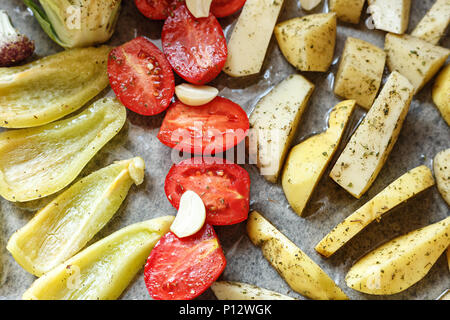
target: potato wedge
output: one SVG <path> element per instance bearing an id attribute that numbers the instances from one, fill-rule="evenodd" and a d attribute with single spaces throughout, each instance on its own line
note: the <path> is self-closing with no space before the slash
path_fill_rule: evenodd
<path id="1" fill-rule="evenodd" d="M 284 295 L 262 288 L 249 284 L 239 282 L 223 281 L 217 281 L 212 284 L 211 288 L 215 295 L 219 300 L 295 300 L 294 298 Z"/>
<path id="2" fill-rule="evenodd" d="M 277 271 L 293 290 L 309 298 L 319 300 L 343 300 L 348 299 L 345 294 L 324 271 L 301 250 L 261 215 L 257 212 L 253 211 L 248 218 L 247 227 L 247 232 L 249 237 L 253 244 L 260 247 L 265 257 Z"/>
<path id="3" fill-rule="evenodd" d="M 261 174 L 269 181 L 275 183 L 277 180 L 292 139 L 297 129 L 299 122 L 308 102 L 314 88 L 314 85 L 300 75 L 295 74 L 290 76 L 279 84 L 268 94 L 259 101 L 249 118 L 251 131 L 250 135 L 251 145 L 257 148 L 250 147 L 250 152 L 251 156 L 256 162 Z"/>
<path id="4" fill-rule="evenodd" d="M 233 77 L 239 77 L 252 75 L 260 72 L 278 16 L 282 7 L 284 0 L 247 0 L 237 21 L 228 43 L 228 56 L 223 71 L 227 74 Z"/>
<path id="5" fill-rule="evenodd" d="M 434 173 L 435 175 L 438 189 L 442 196 L 450 207 L 450 148 L 440 152 L 435 156 L 433 164 Z"/>
<path id="6" fill-rule="evenodd" d="M 93 237 L 112 217 L 119 208 L 133 183 L 140 184 L 143 180 L 145 163 L 142 159 L 138 157 L 118 162 L 95 172 L 77 182 L 42 209 L 23 227 L 14 233 L 7 244 L 7 248 L 11 253 L 16 261 L 27 271 L 39 277 L 70 258 L 83 248 Z"/>
<path id="7" fill-rule="evenodd" d="M 330 11 L 337 13 L 337 18 L 341 21 L 355 24 L 359 24 L 360 18 L 365 1 L 366 0 L 330 0 L 329 3 Z"/>
<path id="8" fill-rule="evenodd" d="M 394 239 L 379 247 L 365 256 L 354 264 L 346 276 L 346 281 L 347 285 L 355 290 L 366 293 L 376 295 L 389 295 L 398 293 L 407 289 L 422 279 L 428 272 L 436 261 L 442 254 L 450 244 L 450 217 L 436 223 L 401 236 Z"/>
<path id="9" fill-rule="evenodd" d="M 446 123 L 450 126 L 450 64 L 448 64 L 440 73 L 437 77 L 434 85 L 432 91 L 432 97 L 433 101 L 439 110 Z"/>
<path id="10" fill-rule="evenodd" d="M 387 66 L 392 71 L 397 71 L 407 78 L 415 88 L 414 93 L 417 93 L 438 71 L 442 67 L 450 53 L 449 49 L 433 45 L 423 40 L 407 35 L 401 35 L 387 34 L 385 38 L 385 50 L 387 53 Z"/>
<path id="11" fill-rule="evenodd" d="M 360 198 L 366 192 L 378 175 L 399 135 L 404 120 L 409 109 L 413 94 L 414 89 L 407 79 L 397 72 L 392 72 L 387 81 L 373 105 L 355 132 L 339 157 L 330 174 L 330 177 L 356 198 Z"/>
<path id="12" fill-rule="evenodd" d="M 38 60 L 23 66 L 7 68 L 0 68 L 0 127 L 16 128 L 33 127 L 46 124 L 61 118 L 80 108 L 93 98 L 108 86 L 107 63 L 108 55 L 111 48 L 106 46 L 67 50 Z"/>
<path id="13" fill-rule="evenodd" d="M 337 19 L 335 13 L 323 13 L 321 14 L 314 14 L 292 19 L 278 24 L 275 28 L 275 33 L 280 49 L 285 57 L 293 66 L 302 71 L 313 71 L 324 72 L 328 70 L 333 60 L 336 38 Z"/>
<path id="14" fill-rule="evenodd" d="M 81 113 L 71 118 L 59 121 L 36 128 L 22 129 L 0 133 L 0 195 L 10 201 L 28 201 L 53 194 L 64 188 L 74 180 L 89 161 L 105 144 L 117 134 L 124 124 L 126 119 L 126 109 L 114 98 L 105 98 L 98 101 Z"/>
<path id="15" fill-rule="evenodd" d="M 407 30 L 409 21 L 411 2 L 411 0 L 368 0 L 369 10 L 372 16 L 373 22 L 376 29 L 378 29 L 398 34 L 403 34 Z"/>
<path id="16" fill-rule="evenodd" d="M 302 212 L 338 147 L 342 137 L 356 104 L 354 100 L 348 100 L 342 102 L 335 106 L 330 115 L 329 122 L 329 128 L 324 132 L 313 136 L 302 142 L 293 148 L 288 155 L 282 176 L 282 184 L 283 190 L 293 210 L 300 216 L 302 216 Z"/>
<path id="17" fill-rule="evenodd" d="M 346 99 L 354 99 L 361 106 L 367 109 L 371 107 L 380 87 L 386 59 L 386 53 L 381 49 L 365 41 L 356 38 L 348 37 L 345 44 L 344 50 L 341 57 L 334 87 L 334 93 Z"/>
<path id="18" fill-rule="evenodd" d="M 393 182 L 368 202 L 352 214 L 339 224 L 319 242 L 315 248 L 317 252 L 326 257 L 329 257 L 348 242 L 357 234 L 373 221 L 381 219 L 384 214 L 423 191 L 434 185 L 434 180 L 431 170 L 427 167 L 422 165 L 411 170 L 400 177 Z"/>
<path id="19" fill-rule="evenodd" d="M 165 216 L 127 226 L 88 247 L 64 263 L 59 265 L 34 282 L 30 288 L 23 294 L 23 299 L 38 300 L 110 300 L 117 299 L 133 279 L 138 271 L 142 268 L 146 260 L 157 241 L 168 231 L 174 216 Z"/>
<path id="20" fill-rule="evenodd" d="M 431 8 L 422 19 L 411 33 L 412 36 L 419 38 L 432 44 L 436 45 L 444 34 L 450 22 L 450 0 L 436 0 L 436 1 Z"/>
<path id="21" fill-rule="evenodd" d="M 447 250 L 447 258 L 449 270 L 450 272 L 450 246 Z"/>

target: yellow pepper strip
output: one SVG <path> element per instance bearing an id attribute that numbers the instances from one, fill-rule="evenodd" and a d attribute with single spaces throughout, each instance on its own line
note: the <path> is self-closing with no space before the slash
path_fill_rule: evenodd
<path id="1" fill-rule="evenodd" d="M 355 290 L 365 293 L 376 295 L 389 295 L 401 292 L 412 286 L 423 278 L 450 244 L 450 217 L 438 222 L 396 238 L 377 248 L 362 258 L 353 265 L 346 276 L 346 282 L 348 286 Z"/>
<path id="2" fill-rule="evenodd" d="M 247 224 L 247 232 L 249 237 L 253 244 L 260 247 L 264 256 L 277 271 L 293 290 L 309 298 L 319 300 L 345 300 L 349 298 L 346 295 L 324 271 L 300 249 L 261 215 L 254 210 L 249 216 Z"/>
<path id="3" fill-rule="evenodd" d="M 339 224 L 316 245 L 315 250 L 326 257 L 330 256 L 343 246 L 372 222 L 382 217 L 385 213 L 389 211 L 435 184 L 431 170 L 427 167 L 422 165 L 411 170 L 400 177 L 393 182 L 368 202 L 352 214 Z"/>
<path id="4" fill-rule="evenodd" d="M 68 50 L 46 57 L 23 66 L 7 68 L 0 68 L 0 126 L 11 128 L 35 127 L 46 124 L 61 118 L 80 108 L 93 98 L 108 86 L 107 61 L 111 48 L 107 46 L 102 46 L 98 48 L 89 48 Z"/>
<path id="5" fill-rule="evenodd" d="M 82 251 L 64 263 L 58 266 L 35 281 L 32 285 L 23 295 L 23 299 L 54 300 L 108 300 L 117 299 L 142 267 L 157 241 L 167 232 L 174 218 L 173 216 L 166 216 L 134 224 L 124 228 L 97 242 Z"/>
<path id="6" fill-rule="evenodd" d="M 17 130 L 0 133 L 0 195 L 10 201 L 29 201 L 50 195 L 59 191 L 68 185 L 76 178 L 83 168 L 102 147 L 119 132 L 126 120 L 126 110 L 115 98 L 104 98 L 96 102 L 83 112 L 74 117 L 49 124 L 41 127 Z"/>
<path id="7" fill-rule="evenodd" d="M 13 234 L 8 243 L 7 248 L 19 264 L 27 271 L 39 277 L 70 258 L 84 247 L 92 238 L 112 217 L 119 208 L 133 183 L 139 184 L 143 181 L 145 165 L 142 158 L 137 157 L 132 159 L 121 161 L 99 170 L 80 180 L 69 188 L 36 214 L 32 220 L 19 230 Z"/>

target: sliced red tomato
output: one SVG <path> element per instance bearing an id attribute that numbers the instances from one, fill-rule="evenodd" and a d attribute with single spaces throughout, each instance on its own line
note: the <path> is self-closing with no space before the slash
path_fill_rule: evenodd
<path id="1" fill-rule="evenodd" d="M 232 148 L 239 143 L 246 137 L 249 127 L 249 121 L 246 113 L 239 105 L 225 98 L 217 97 L 207 104 L 196 107 L 188 106 L 179 101 L 174 102 L 168 109 L 158 134 L 158 139 L 164 144 L 170 147 L 178 150 L 195 154 L 202 154 L 206 156 L 216 154 Z"/>
<path id="2" fill-rule="evenodd" d="M 135 0 L 135 3 L 139 11 L 145 16 L 151 19 L 158 20 L 163 20 L 167 18 L 178 6 L 184 3 L 184 0 Z"/>
<path id="3" fill-rule="evenodd" d="M 226 260 L 221 247 L 217 236 L 212 226 L 206 224 L 201 230 L 192 236 L 184 238 L 179 238 L 171 232 L 164 235 L 154 247 L 147 261 L 144 272 L 145 282 L 148 290 L 153 299 L 162 300 L 187 300 L 195 298 L 205 291 L 220 275 L 223 271 L 226 265 Z"/>
<path id="4" fill-rule="evenodd" d="M 240 9 L 242 8 L 246 1 L 247 0 L 213 0 L 211 4 L 211 8 L 210 9 L 213 15 L 219 18 L 228 16 L 236 12 Z"/>
<path id="5" fill-rule="evenodd" d="M 111 87 L 120 101 L 129 109 L 143 115 L 152 115 L 157 114 L 165 110 L 169 105 L 174 94 L 175 86 L 174 75 L 170 65 L 161 51 L 150 41 L 146 38 L 142 37 L 138 37 L 112 50 L 109 56 L 108 65 L 108 74 Z"/>
<path id="6" fill-rule="evenodd" d="M 249 210 L 250 178 L 246 170 L 236 164 L 227 162 L 219 163 L 213 158 L 194 158 L 185 160 L 177 164 L 173 165 L 168 174 L 165 181 L 165 192 L 168 199 L 173 206 L 178 210 L 181 196 L 187 189 L 195 192 L 201 197 L 206 208 L 206 222 L 212 225 L 229 225 L 238 223 L 247 219 Z"/>
<path id="7" fill-rule="evenodd" d="M 166 55 L 168 60 L 177 74 L 187 81 L 194 84 L 204 84 L 216 78 L 223 68 L 227 58 L 227 47 L 222 28 L 216 18 L 211 14 L 206 18 L 195 19 L 184 4 L 182 5 L 172 13 L 166 20 L 162 32 L 162 42 L 163 50 Z"/>

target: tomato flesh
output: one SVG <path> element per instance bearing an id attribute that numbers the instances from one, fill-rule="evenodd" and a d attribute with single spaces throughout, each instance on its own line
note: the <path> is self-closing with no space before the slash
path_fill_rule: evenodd
<path id="1" fill-rule="evenodd" d="M 248 133 L 249 125 L 249 121 L 246 113 L 240 106 L 225 98 L 217 97 L 207 104 L 197 107 L 188 106 L 179 101 L 174 102 L 168 109 L 165 117 L 158 134 L 158 138 L 163 144 L 181 151 L 197 154 L 212 155 L 232 148 L 243 140 Z"/>
<path id="2" fill-rule="evenodd" d="M 169 105 L 174 94 L 175 86 L 174 76 L 170 65 L 160 50 L 150 41 L 146 38 L 142 37 L 138 37 L 112 50 L 109 56 L 108 63 L 108 74 L 111 87 L 120 101 L 129 109 L 143 115 L 152 115 L 157 114 L 165 110 Z"/>
<path id="3" fill-rule="evenodd" d="M 243 7 L 244 3 L 245 5 L 246 0 L 213 0 L 211 4 L 211 6 L 210 10 L 214 16 L 218 18 L 225 17 L 230 15 L 236 12 Z"/>
<path id="4" fill-rule="evenodd" d="M 227 58 L 227 47 L 222 28 L 216 18 L 211 14 L 206 18 L 195 19 L 185 5 L 181 5 L 165 21 L 162 32 L 162 42 L 163 50 L 166 55 L 168 60 L 177 74 L 188 82 L 199 85 L 207 83 L 216 78 L 223 68 Z"/>
<path id="5" fill-rule="evenodd" d="M 247 219 L 249 208 L 250 184 L 250 177 L 246 170 L 236 164 L 223 161 L 225 163 L 220 163 L 213 158 L 194 158 L 185 160 L 177 164 L 173 165 L 166 177 L 165 184 L 165 192 L 168 199 L 173 206 L 178 210 L 181 196 L 187 189 L 195 192 L 201 197 L 206 208 L 206 222 L 212 225 L 229 225 L 238 223 Z"/>
<path id="6" fill-rule="evenodd" d="M 163 20 L 167 18 L 174 10 L 184 2 L 184 0 L 135 0 L 135 3 L 139 11 L 145 16 L 151 19 L 156 20 Z"/>
<path id="7" fill-rule="evenodd" d="M 162 300 L 187 300 L 195 298 L 205 291 L 220 275 L 223 271 L 226 265 L 226 260 L 221 247 L 217 236 L 212 226 L 206 224 L 197 234 L 184 238 L 179 238 L 170 231 L 160 239 L 151 252 L 146 264 L 144 272 L 145 282 L 149 293 L 153 299 Z"/>

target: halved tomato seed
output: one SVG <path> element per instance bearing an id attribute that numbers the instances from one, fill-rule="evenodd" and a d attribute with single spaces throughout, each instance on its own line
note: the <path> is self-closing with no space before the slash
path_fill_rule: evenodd
<path id="1" fill-rule="evenodd" d="M 226 260 L 216 234 L 212 226 L 206 224 L 201 230 L 192 236 L 184 238 L 179 238 L 170 231 L 160 239 L 151 252 L 146 264 L 144 272 L 145 283 L 152 298 L 160 300 L 186 300 L 195 298 L 205 291 L 218 278 L 225 268 L 226 264 Z"/>
<path id="2" fill-rule="evenodd" d="M 162 46 L 168 60 L 177 74 L 187 81 L 193 84 L 201 85 L 211 81 L 220 73 L 224 66 L 227 58 L 227 47 L 222 28 L 216 18 L 211 14 L 206 18 L 200 18 L 196 19 L 189 11 L 185 5 L 181 5 L 165 21 L 162 32 Z"/>
<path id="3" fill-rule="evenodd" d="M 184 0 L 135 0 L 135 3 L 139 11 L 145 16 L 151 19 L 158 20 L 163 20 L 167 18 L 177 7 L 184 3 Z"/>
<path id="4" fill-rule="evenodd" d="M 242 8 L 246 1 L 247 0 L 213 0 L 210 9 L 213 15 L 219 18 L 228 16 L 236 12 L 240 9 Z"/>
<path id="5" fill-rule="evenodd" d="M 138 37 L 112 50 L 109 56 L 108 65 L 108 74 L 111 87 L 120 101 L 129 109 L 143 115 L 153 115 L 164 111 L 169 105 L 174 94 L 175 86 L 174 76 L 170 65 L 163 54 L 151 41 L 144 37 Z"/>
<path id="6" fill-rule="evenodd" d="M 161 142 L 170 147 L 178 150 L 197 154 L 210 155 L 216 154 L 232 148 L 239 143 L 246 137 L 249 127 L 249 121 L 246 113 L 239 105 L 225 98 L 217 97 L 207 104 L 201 106 L 195 107 L 188 106 L 179 101 L 172 104 L 167 111 L 165 118 L 158 134 L 158 138 Z"/>
<path id="7" fill-rule="evenodd" d="M 172 166 L 165 180 L 165 192 L 168 199 L 174 207 L 178 209 L 182 194 L 187 190 L 195 191 L 201 198 L 206 208 L 206 222 L 213 225 L 229 225 L 241 222 L 247 219 L 249 208 L 250 184 L 250 177 L 246 170 L 236 164 L 225 161 L 221 163 L 213 158 L 193 158 L 182 161 L 178 164 Z"/>

